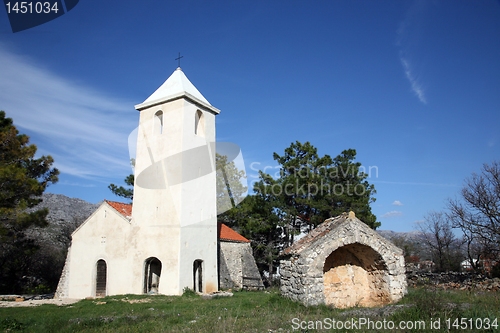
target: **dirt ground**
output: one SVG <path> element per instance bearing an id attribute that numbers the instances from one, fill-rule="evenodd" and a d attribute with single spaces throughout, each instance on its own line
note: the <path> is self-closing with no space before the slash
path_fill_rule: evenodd
<path id="1" fill-rule="evenodd" d="M 78 302 L 81 299 L 43 299 L 41 300 L 37 300 L 15 301 L 0 301 L 0 307 L 23 307 L 38 306 L 44 304 L 54 304 L 59 306 L 68 305 Z"/>

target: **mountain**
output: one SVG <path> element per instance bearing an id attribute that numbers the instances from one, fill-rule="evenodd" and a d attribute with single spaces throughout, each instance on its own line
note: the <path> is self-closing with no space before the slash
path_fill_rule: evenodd
<path id="1" fill-rule="evenodd" d="M 93 213 L 98 208 L 99 204 L 93 204 L 77 198 L 70 198 L 60 194 L 44 193 L 42 196 L 43 201 L 37 206 L 32 209 L 48 208 L 49 212 L 47 219 L 49 225 L 44 228 L 32 228 L 27 234 L 31 237 L 47 243 L 57 248 L 65 250 L 69 244 L 71 233 Z"/>
<path id="2" fill-rule="evenodd" d="M 391 240 L 391 241 L 395 239 L 403 239 L 408 241 L 421 239 L 420 238 L 422 237 L 422 232 L 414 230 L 415 231 L 403 232 L 399 232 L 388 230 L 376 230 L 379 234 L 380 235 L 386 239 Z"/>
<path id="3" fill-rule="evenodd" d="M 48 219 L 50 223 L 60 224 L 68 221 L 79 220 L 83 222 L 89 216 L 96 210 L 99 204 L 92 204 L 81 199 L 76 198 L 72 198 L 59 194 L 46 193 L 42 195 L 43 202 L 37 208 L 48 208 L 49 210 Z"/>

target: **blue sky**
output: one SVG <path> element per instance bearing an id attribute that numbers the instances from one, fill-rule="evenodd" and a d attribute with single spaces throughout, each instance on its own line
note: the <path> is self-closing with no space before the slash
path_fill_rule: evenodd
<path id="1" fill-rule="evenodd" d="M 183 71 L 210 103 L 222 111 L 217 120 L 217 140 L 237 143 L 241 148 L 250 182 L 255 179 L 257 168 L 274 171 L 273 151 L 280 154 L 294 141 L 311 142 L 321 154 L 335 156 L 345 149 L 357 149 L 357 158 L 370 172 L 369 181 L 375 185 L 377 192 L 373 210 L 385 230 L 410 231 L 429 211 L 445 209 L 446 198 L 457 196 L 465 178 L 480 170 L 481 165 L 500 158 L 500 1 L 222 1 L 81 1 L 72 11 L 50 22 L 22 32 L 12 33 L 5 10 L 0 8 L 0 107 L 39 148 L 40 154 L 52 154 L 61 173 L 60 182 L 47 190 L 96 203 L 104 199 L 118 200 L 107 188 L 109 183 L 120 183 L 130 173 L 127 138 L 138 122 L 138 112 L 133 108 L 156 90 L 177 67 L 176 56 L 181 51 Z"/>

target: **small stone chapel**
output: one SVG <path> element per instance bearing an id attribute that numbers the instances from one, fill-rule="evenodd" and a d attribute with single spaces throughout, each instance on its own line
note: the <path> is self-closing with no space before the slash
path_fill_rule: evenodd
<path id="1" fill-rule="evenodd" d="M 403 251 L 377 233 L 356 217 L 352 211 L 325 221 L 281 253 L 280 269 L 281 291 L 282 295 L 309 306 L 323 304 L 339 308 L 344 308 L 357 306 L 364 307 L 370 307 L 379 306 L 398 301 L 406 294 L 407 288 Z"/>
<path id="2" fill-rule="evenodd" d="M 211 293 L 223 288 L 263 287 L 262 281 L 252 256 L 249 241 L 226 226 L 217 223 L 217 211 L 215 147 L 215 117 L 220 111 L 209 103 L 185 75 L 179 66 L 157 90 L 142 103 L 134 107 L 140 112 L 136 154 L 133 205 L 104 201 L 96 211 L 72 234 L 72 240 L 56 294 L 57 298 L 79 298 L 123 294 L 152 294 L 181 295 L 186 287 L 201 293 Z M 223 284 L 219 280 L 219 270 L 223 275 Z M 220 242 L 228 243 L 221 247 Z"/>

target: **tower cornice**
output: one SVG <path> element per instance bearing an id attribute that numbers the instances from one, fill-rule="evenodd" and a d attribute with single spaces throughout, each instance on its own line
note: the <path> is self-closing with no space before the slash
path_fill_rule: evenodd
<path id="1" fill-rule="evenodd" d="M 208 104 L 189 93 L 184 91 L 179 93 L 164 97 L 154 100 L 150 101 L 146 101 L 140 104 L 135 105 L 135 109 L 139 111 L 161 104 L 167 103 L 175 100 L 183 98 L 200 107 L 207 111 L 208 111 L 216 115 L 220 113 L 220 110 L 216 108 L 209 104 Z"/>

